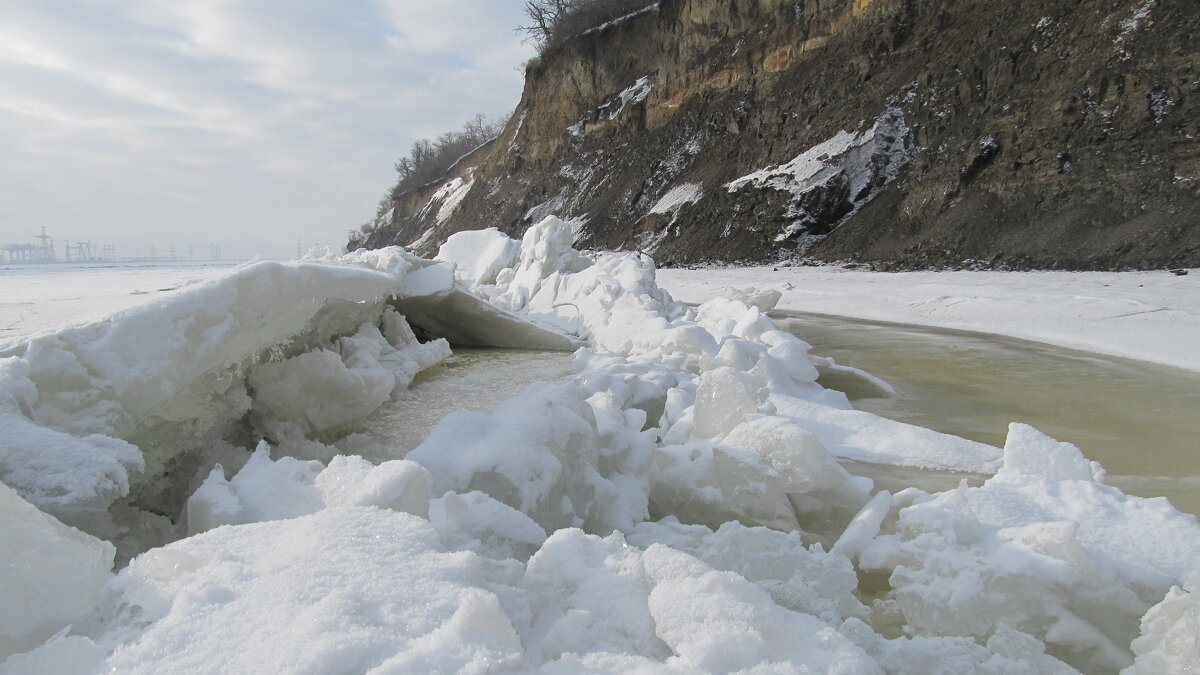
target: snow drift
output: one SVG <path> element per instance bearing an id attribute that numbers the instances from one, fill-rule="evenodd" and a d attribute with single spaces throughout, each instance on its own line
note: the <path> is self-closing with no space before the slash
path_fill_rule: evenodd
<path id="1" fill-rule="evenodd" d="M 23 545 L 2 587 L 27 589 L 0 619 L 0 672 L 424 671 L 650 671 L 963 672 L 1009 673 L 1168 668 L 1184 663 L 1200 541 L 1200 524 L 1159 500 L 1133 498 L 1103 484 L 1103 471 L 1072 447 L 1015 424 L 1003 451 L 853 410 L 843 394 L 819 386 L 817 366 L 830 366 L 765 315 L 779 296 L 745 290 L 688 309 L 656 286 L 652 261 L 635 253 L 585 257 L 572 249 L 569 226 L 548 217 L 516 244 L 494 230 L 454 234 L 434 263 L 391 250 L 247 267 L 172 301 L 29 341 L 0 362 L 0 408 L 14 439 L 0 455 L 2 522 Z M 533 386 L 489 412 L 452 412 L 408 454 L 375 465 L 349 451 L 367 441 L 343 429 L 409 385 L 417 372 L 449 356 L 447 340 L 418 341 L 435 324 L 449 338 L 578 348 L 572 378 Z M 944 493 L 875 491 L 871 480 L 846 471 L 844 459 L 994 476 Z M 133 559 L 113 574 L 114 544 Z"/>

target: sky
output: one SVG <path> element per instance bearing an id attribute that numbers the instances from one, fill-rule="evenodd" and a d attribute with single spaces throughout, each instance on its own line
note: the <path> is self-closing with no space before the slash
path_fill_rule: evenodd
<path id="1" fill-rule="evenodd" d="M 0 5 L 0 245 L 32 243 L 43 226 L 58 241 L 89 241 L 124 255 L 208 258 L 218 245 L 223 259 L 288 257 L 317 243 L 344 246 L 347 232 L 372 218 L 378 201 L 395 180 L 393 165 L 416 140 L 456 129 L 478 112 L 493 117 L 509 114 L 520 99 L 524 65 L 534 51 L 514 29 L 523 21 L 520 0 L 1 0 Z"/>

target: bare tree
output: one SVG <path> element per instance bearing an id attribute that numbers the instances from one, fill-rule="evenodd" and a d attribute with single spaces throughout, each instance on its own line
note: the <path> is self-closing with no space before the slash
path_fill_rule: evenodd
<path id="1" fill-rule="evenodd" d="M 482 114 L 478 114 L 463 125 L 462 130 L 443 133 L 434 140 L 424 139 L 415 142 L 411 147 L 409 154 L 396 162 L 394 167 L 398 175 L 397 182 L 390 191 L 389 198 L 393 200 L 412 189 L 442 178 L 457 160 L 499 134 L 508 118 L 489 120 Z M 380 202 L 381 213 L 387 211 Z"/>
<path id="2" fill-rule="evenodd" d="M 654 4 L 654 0 L 526 0 L 524 11 L 530 23 L 517 29 L 527 33 L 544 49 L 548 46 L 557 44 L 591 29 L 622 17 Z"/>

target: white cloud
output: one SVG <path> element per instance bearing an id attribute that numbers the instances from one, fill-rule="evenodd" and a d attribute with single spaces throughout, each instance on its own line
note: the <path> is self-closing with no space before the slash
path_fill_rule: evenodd
<path id="1" fill-rule="evenodd" d="M 509 111 L 520 95 L 522 62 L 533 54 L 513 29 L 520 21 L 519 4 L 484 0 L 65 0 L 5 0 L 0 5 L 0 148 L 0 243 L 22 242 L 42 224 L 59 236 L 129 246 L 157 239 L 159 248 L 222 241 L 224 250 L 256 247 L 276 256 L 294 250 L 296 238 L 343 243 L 345 231 L 372 216 L 376 201 L 393 179 L 391 164 L 418 138 L 455 128 L 478 111 L 494 116 Z"/>

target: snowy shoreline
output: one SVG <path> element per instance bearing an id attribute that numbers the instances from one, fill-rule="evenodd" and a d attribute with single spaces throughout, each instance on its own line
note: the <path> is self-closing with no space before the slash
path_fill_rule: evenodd
<path id="1" fill-rule="evenodd" d="M 1154 363 L 1200 372 L 1200 271 L 1179 277 L 1169 272 L 986 272 L 958 271 L 885 273 L 832 267 L 766 267 L 658 269 L 657 282 L 677 299 L 696 304 L 715 296 L 722 287 L 771 289 L 782 292 L 776 309 L 883 322 L 941 328 L 999 335 Z"/>

